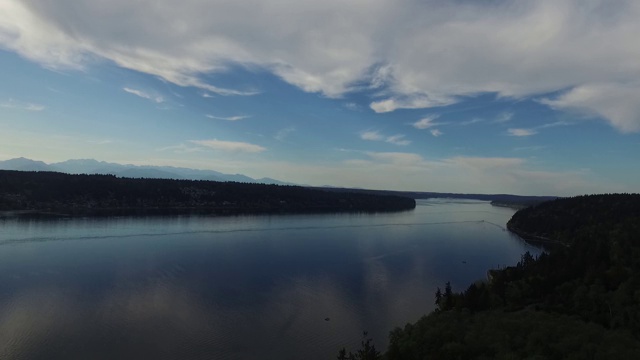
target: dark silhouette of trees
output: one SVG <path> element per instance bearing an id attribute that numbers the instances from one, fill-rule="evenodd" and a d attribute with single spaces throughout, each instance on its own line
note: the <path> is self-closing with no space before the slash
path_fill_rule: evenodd
<path id="1" fill-rule="evenodd" d="M 73 175 L 51 172 L 0 171 L 0 210 L 23 210 L 61 213 L 69 215 L 169 214 L 178 213 L 199 213 L 222 214 L 253 213 L 343 212 L 348 211 L 367 212 L 408 210 L 415 208 L 415 200 L 406 197 L 343 192 L 329 192 L 297 186 L 286 186 L 245 183 L 183 180 L 118 178 L 111 175 Z"/>
<path id="2" fill-rule="evenodd" d="M 489 281 L 475 283 L 460 293 L 452 291 L 450 283 L 446 283 L 444 293 L 438 288 L 435 296 L 438 309 L 417 322 L 391 331 L 386 359 L 407 359 L 573 358 L 578 359 L 640 358 L 640 194 L 613 194 L 584 196 L 547 202 L 517 212 L 509 222 L 509 227 L 533 240 L 554 241 L 558 244 L 536 258 L 527 252 L 515 266 L 489 271 Z"/>

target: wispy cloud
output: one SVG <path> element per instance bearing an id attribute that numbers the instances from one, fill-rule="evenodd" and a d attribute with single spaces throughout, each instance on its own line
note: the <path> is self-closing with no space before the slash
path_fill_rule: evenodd
<path id="1" fill-rule="evenodd" d="M 517 147 L 512 150 L 517 152 L 521 151 L 535 151 L 542 150 L 548 148 L 548 146 L 544 145 L 535 145 L 533 146 Z"/>
<path id="2" fill-rule="evenodd" d="M 366 152 L 367 155 L 374 160 L 396 164 L 403 165 L 417 164 L 423 161 L 423 157 L 418 154 L 413 153 L 397 152 Z"/>
<path id="3" fill-rule="evenodd" d="M 209 140 L 191 140 L 188 142 L 198 145 L 216 150 L 227 151 L 225 152 L 252 153 L 259 153 L 267 150 L 261 146 L 244 142 L 225 141 L 214 139 Z"/>
<path id="4" fill-rule="evenodd" d="M 171 151 L 177 153 L 190 153 L 201 152 L 205 150 L 201 147 L 189 146 L 184 144 L 180 144 L 178 145 L 170 146 L 156 149 L 156 151 Z"/>
<path id="5" fill-rule="evenodd" d="M 16 101 L 12 99 L 8 99 L 10 100 L 0 103 L 0 107 L 4 108 L 15 109 L 30 111 L 42 111 L 46 108 L 43 105 L 31 103 Z"/>
<path id="6" fill-rule="evenodd" d="M 212 119 L 230 121 L 237 121 L 249 118 L 251 116 L 241 115 L 226 117 L 215 116 L 210 114 L 207 114 L 206 117 Z"/>
<path id="7" fill-rule="evenodd" d="M 157 103 L 162 103 L 165 101 L 163 97 L 159 95 L 153 95 L 144 91 L 131 88 L 127 87 L 124 87 L 123 90 L 128 93 L 138 96 L 145 99 L 150 100 Z"/>
<path id="8" fill-rule="evenodd" d="M 293 127 L 289 127 L 278 130 L 277 132 L 274 136 L 275 139 L 279 141 L 283 141 L 292 133 L 296 131 L 297 130 Z"/>
<path id="9" fill-rule="evenodd" d="M 640 132 L 640 85 L 636 82 L 623 84 L 615 83 L 596 83 L 577 86 L 553 99 L 546 98 L 538 101 L 554 109 L 573 111 L 589 117 L 601 118 L 606 120 L 615 128 L 624 133 Z"/>
<path id="10" fill-rule="evenodd" d="M 345 103 L 344 106 L 346 108 L 353 111 L 357 111 L 361 110 L 361 107 L 357 104 L 353 102 L 347 102 L 349 103 Z"/>
<path id="11" fill-rule="evenodd" d="M 436 123 L 435 120 L 440 116 L 438 115 L 430 115 L 426 117 L 425 117 L 418 121 L 412 124 L 413 127 L 417 129 L 421 129 L 421 130 L 430 128 L 436 126 L 441 125 L 441 123 Z"/>
<path id="12" fill-rule="evenodd" d="M 507 130 L 508 135 L 510 136 L 521 137 L 525 137 L 534 135 L 538 133 L 537 130 L 533 129 L 515 128 L 511 128 Z"/>
<path id="13" fill-rule="evenodd" d="M 436 107 L 451 105 L 457 102 L 455 98 L 448 96 L 438 96 L 423 94 L 416 95 L 405 97 L 396 97 L 373 102 L 370 104 L 370 108 L 377 113 L 383 113 L 395 111 L 397 109 L 416 109 Z"/>
<path id="14" fill-rule="evenodd" d="M 382 135 L 377 131 L 365 131 L 360 133 L 360 138 L 364 140 L 373 141 L 380 141 L 384 139 L 384 136 Z"/>
<path id="15" fill-rule="evenodd" d="M 511 128 L 507 130 L 508 135 L 510 136 L 523 137 L 535 135 L 539 133 L 538 130 L 551 128 L 563 126 L 569 126 L 574 124 L 566 121 L 558 121 L 555 122 L 544 124 L 531 128 Z"/>
<path id="16" fill-rule="evenodd" d="M 411 144 L 410 140 L 405 139 L 406 135 L 402 134 L 397 134 L 389 136 L 381 134 L 377 131 L 367 130 L 369 131 L 364 131 L 360 133 L 360 137 L 362 140 L 373 141 L 382 141 L 396 145 L 401 146 L 406 146 Z"/>
<path id="17" fill-rule="evenodd" d="M 498 168 L 507 168 L 517 166 L 524 164 L 525 160 L 520 158 L 487 157 L 479 157 L 459 156 L 444 160 L 447 162 L 463 165 L 479 169 L 486 170 Z"/>
<path id="18" fill-rule="evenodd" d="M 385 142 L 401 146 L 406 146 L 411 144 L 411 141 L 405 139 L 405 135 L 401 134 L 395 134 L 397 135 L 388 136 L 385 140 Z"/>
<path id="19" fill-rule="evenodd" d="M 434 129 L 430 130 L 431 134 L 435 137 L 438 137 L 444 134 L 443 132 L 437 129 Z"/>
<path id="20" fill-rule="evenodd" d="M 479 118 L 473 118 L 473 119 L 465 121 L 458 123 L 462 126 L 465 126 L 474 124 L 479 123 L 484 121 L 483 119 Z"/>
<path id="21" fill-rule="evenodd" d="M 492 122 L 497 123 L 504 123 L 508 122 L 512 120 L 514 116 L 514 113 L 512 112 L 503 112 L 499 114 L 498 115 Z"/>

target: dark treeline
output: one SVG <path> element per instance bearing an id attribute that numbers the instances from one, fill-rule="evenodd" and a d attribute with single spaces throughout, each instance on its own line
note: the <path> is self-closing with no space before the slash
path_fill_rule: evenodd
<path id="1" fill-rule="evenodd" d="M 505 194 L 484 194 L 462 193 L 417 192 L 407 191 L 374 190 L 366 189 L 340 188 L 314 188 L 334 192 L 354 192 L 378 195 L 390 195 L 408 197 L 415 199 L 432 199 L 436 198 L 447 199 L 453 199 L 491 201 L 493 205 L 500 206 L 518 207 L 534 205 L 547 201 L 557 199 L 557 196 L 532 196 Z"/>
<path id="2" fill-rule="evenodd" d="M 488 281 L 471 284 L 464 292 L 456 293 L 448 283 L 434 295 L 437 309 L 417 322 L 392 331 L 386 359 L 640 359 L 640 194 L 614 194 L 585 196 L 556 200 L 518 211 L 509 222 L 508 227 L 532 238 L 551 239 L 561 244 L 535 258 L 528 253 L 524 254 L 517 265 L 498 270 L 489 271 Z"/>
<path id="3" fill-rule="evenodd" d="M 415 207 L 415 200 L 406 197 L 351 193 L 335 193 L 295 186 L 286 186 L 245 183 L 184 180 L 118 178 L 112 175 L 72 175 L 54 172 L 0 171 L 0 211 L 22 211 L 59 213 L 73 215 L 86 215 L 199 213 L 222 214 L 255 213 L 340 212 L 344 211 L 367 212 L 411 210 Z"/>

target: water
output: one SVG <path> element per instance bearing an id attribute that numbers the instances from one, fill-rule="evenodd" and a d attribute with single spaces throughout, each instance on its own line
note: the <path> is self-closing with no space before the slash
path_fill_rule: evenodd
<path id="1" fill-rule="evenodd" d="M 415 211 L 389 214 L 349 214 L 266 216 L 210 217 L 193 216 L 54 220 L 0 220 L 0 359 L 334 359 L 341 346 L 355 348 L 366 330 L 380 349 L 385 347 L 390 329 L 414 321 L 434 308 L 434 290 L 449 280 L 455 290 L 463 290 L 473 281 L 485 279 L 487 269 L 516 263 L 524 251 L 539 252 L 503 228 L 514 210 L 492 206 L 484 201 L 419 201 Z"/>

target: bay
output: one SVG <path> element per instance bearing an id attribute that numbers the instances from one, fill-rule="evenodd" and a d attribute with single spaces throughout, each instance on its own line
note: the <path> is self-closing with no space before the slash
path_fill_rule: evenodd
<path id="1" fill-rule="evenodd" d="M 504 229 L 514 211 L 477 200 L 419 200 L 415 211 L 395 213 L 210 217 L 196 216 L 0 220 L 0 359 L 334 359 L 340 347 L 357 347 L 365 330 L 379 349 L 385 350 L 388 332 L 433 310 L 435 289 L 450 281 L 454 290 L 464 290 L 472 282 L 486 279 L 487 269 L 515 264 L 526 250 L 535 255 L 540 251 Z"/>

